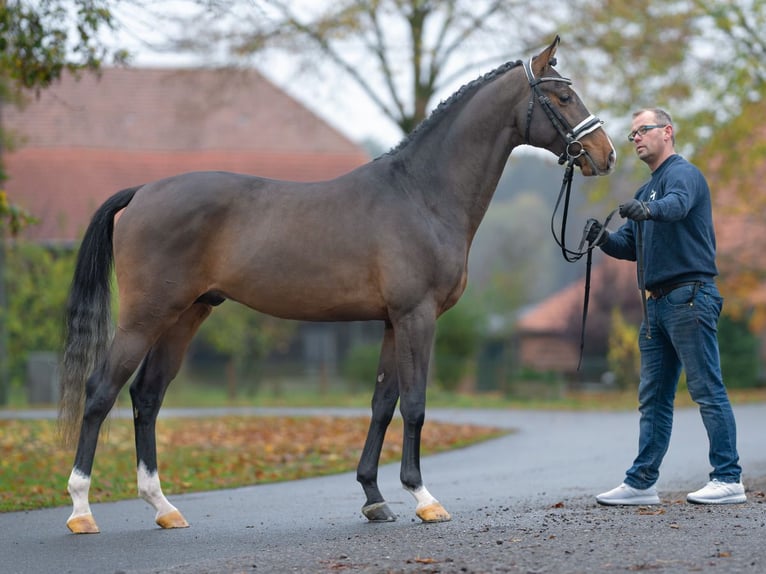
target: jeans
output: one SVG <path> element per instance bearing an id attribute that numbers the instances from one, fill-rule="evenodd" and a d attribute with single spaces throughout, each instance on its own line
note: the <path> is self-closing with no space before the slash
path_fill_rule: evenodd
<path id="1" fill-rule="evenodd" d="M 734 415 L 722 379 L 717 334 L 717 322 L 724 302 L 714 283 L 679 287 L 662 298 L 648 300 L 646 318 L 639 331 L 639 347 L 641 355 L 641 370 L 638 394 L 640 419 L 639 450 L 632 467 L 627 471 L 625 483 L 634 488 L 647 489 L 658 480 L 660 466 L 669 446 L 673 420 L 674 401 L 681 369 L 685 370 L 688 390 L 692 398 L 698 405 L 709 442 L 709 461 L 713 469 L 709 477 L 724 482 L 739 482 L 741 473 L 736 445 L 736 428 Z M 647 338 L 647 321 L 651 327 L 650 332 L 651 338 Z"/>

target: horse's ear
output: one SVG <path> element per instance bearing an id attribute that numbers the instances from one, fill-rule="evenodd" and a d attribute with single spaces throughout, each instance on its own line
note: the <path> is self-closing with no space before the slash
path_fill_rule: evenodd
<path id="1" fill-rule="evenodd" d="M 555 55 L 558 46 L 560 42 L 560 38 L 557 34 L 556 36 L 550 46 L 549 46 L 533 59 L 532 66 L 534 77 L 541 77 L 545 68 L 549 65 L 553 66 L 556 62 Z"/>

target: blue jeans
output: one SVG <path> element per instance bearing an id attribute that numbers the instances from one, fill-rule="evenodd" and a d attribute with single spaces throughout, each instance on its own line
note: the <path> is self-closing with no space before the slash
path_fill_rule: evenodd
<path id="1" fill-rule="evenodd" d="M 717 334 L 717 324 L 723 301 L 714 283 L 707 283 L 700 286 L 688 285 L 674 290 L 660 299 L 648 299 L 647 318 L 642 324 L 639 334 L 639 347 L 641 355 L 641 370 L 638 394 L 640 417 L 639 450 L 632 467 L 627 471 L 625 483 L 635 488 L 647 489 L 657 481 L 661 463 L 669 445 L 673 420 L 674 401 L 681 369 L 685 370 L 688 390 L 692 398 L 699 406 L 701 417 L 709 439 L 709 461 L 713 469 L 709 477 L 724 482 L 739 482 L 741 473 L 736 445 L 736 428 L 734 415 L 722 379 Z M 651 325 L 651 338 L 647 338 L 646 321 Z"/>

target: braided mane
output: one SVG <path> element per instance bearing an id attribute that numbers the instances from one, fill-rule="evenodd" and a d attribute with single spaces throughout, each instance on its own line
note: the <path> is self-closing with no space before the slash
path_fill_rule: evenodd
<path id="1" fill-rule="evenodd" d="M 406 147 L 422 133 L 428 131 L 431 127 L 439 122 L 448 112 L 453 107 L 459 102 L 476 92 L 480 88 L 498 77 L 503 75 L 510 70 L 522 64 L 520 60 L 512 62 L 507 62 L 474 80 L 464 85 L 447 99 L 441 102 L 436 109 L 411 132 L 402 139 L 397 145 L 384 155 L 394 155 Z"/>

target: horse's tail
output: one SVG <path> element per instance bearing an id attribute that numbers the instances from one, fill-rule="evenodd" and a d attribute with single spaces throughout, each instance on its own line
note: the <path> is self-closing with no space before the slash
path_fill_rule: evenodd
<path id="1" fill-rule="evenodd" d="M 59 428 L 63 442 L 70 446 L 76 441 L 84 409 L 86 379 L 103 358 L 111 333 L 111 274 L 113 266 L 113 240 L 114 218 L 117 213 L 127 206 L 141 186 L 137 186 L 116 193 L 102 204 L 94 214 L 81 243 L 68 299 L 65 317 L 65 341 L 60 373 Z"/>

